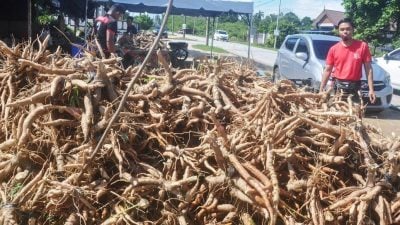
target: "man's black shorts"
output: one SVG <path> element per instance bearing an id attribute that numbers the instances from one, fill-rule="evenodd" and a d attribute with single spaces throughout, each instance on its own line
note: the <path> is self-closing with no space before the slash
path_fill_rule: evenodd
<path id="1" fill-rule="evenodd" d="M 340 92 L 338 93 L 343 93 L 342 99 L 343 101 L 347 101 L 347 97 L 351 94 L 353 103 L 360 103 L 361 101 L 361 99 L 359 95 L 359 92 L 361 88 L 361 81 L 354 81 L 340 80 L 336 79 L 335 82 L 335 86 L 334 84 L 335 93 Z"/>

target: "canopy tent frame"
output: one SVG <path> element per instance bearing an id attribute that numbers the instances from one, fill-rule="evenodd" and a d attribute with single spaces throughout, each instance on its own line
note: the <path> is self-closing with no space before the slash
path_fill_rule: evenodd
<path id="1" fill-rule="evenodd" d="M 196 16 L 213 17 L 221 15 L 223 13 L 230 12 L 240 14 L 253 14 L 253 2 L 247 2 L 231 0 L 198 0 L 194 1 L 182 0 L 175 0 L 173 8 L 171 10 L 171 15 L 183 15 Z M 111 0 L 92 0 L 99 5 L 107 5 L 111 4 L 116 3 L 123 5 L 126 9 L 132 12 L 144 12 L 156 14 L 160 14 L 164 13 L 166 9 L 167 1 L 165 0 Z"/>
<path id="2" fill-rule="evenodd" d="M 248 41 L 248 51 L 247 58 L 250 59 L 251 45 L 252 13 L 253 15 L 253 2 L 247 2 L 223 0 L 197 0 L 195 4 L 191 0 L 189 4 L 187 0 L 174 0 L 174 6 L 171 10 L 171 15 L 199 16 L 212 17 L 214 22 L 216 17 L 217 17 L 224 13 L 232 13 L 247 16 L 248 33 L 247 37 Z M 117 3 L 123 5 L 128 11 L 141 13 L 148 12 L 146 13 L 160 14 L 164 13 L 166 9 L 166 3 L 169 1 L 163 0 L 146 0 L 144 4 L 144 0 L 115 0 L 111 1 L 107 0 L 96 0 L 97 6 Z M 210 32 L 207 30 L 206 44 L 207 46 Z M 213 38 L 212 36 L 211 47 L 211 55 L 212 57 L 213 42 Z M 213 21 L 213 31 L 215 27 Z M 207 26 L 208 30 L 209 26 Z M 214 10 L 219 9 L 221 10 Z"/>

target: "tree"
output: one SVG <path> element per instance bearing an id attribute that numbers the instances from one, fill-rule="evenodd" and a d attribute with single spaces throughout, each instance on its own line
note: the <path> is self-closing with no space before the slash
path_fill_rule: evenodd
<path id="1" fill-rule="evenodd" d="M 312 28 L 312 24 L 313 22 L 311 18 L 309 17 L 304 17 L 301 21 L 301 28 L 304 30 L 310 30 Z"/>
<path id="2" fill-rule="evenodd" d="M 258 31 L 261 32 L 265 33 L 269 33 L 270 29 L 272 23 L 274 23 L 274 19 L 273 19 L 272 15 L 268 15 L 270 16 L 266 16 L 260 23 L 258 27 Z"/>
<path id="3" fill-rule="evenodd" d="M 229 22 L 234 23 L 238 21 L 238 15 L 234 13 L 224 13 L 219 16 L 218 20 L 220 23 Z"/>
<path id="4" fill-rule="evenodd" d="M 400 38 L 399 37 L 395 37 L 397 38 L 394 38 L 392 43 L 394 48 L 396 48 L 394 49 L 400 48 Z"/>
<path id="5" fill-rule="evenodd" d="M 186 21 L 186 23 L 187 29 L 191 30 L 195 30 L 196 34 L 196 35 L 205 36 L 206 28 L 206 18 L 204 17 L 193 17 L 187 16 Z M 169 30 L 170 31 L 177 32 L 182 29 L 182 24 L 184 23 L 183 18 L 182 16 L 169 16 L 168 19 L 167 26 Z M 174 24 L 172 24 L 172 19 L 174 22 Z"/>
<path id="6" fill-rule="evenodd" d="M 382 45 L 391 41 L 385 36 L 389 30 L 390 26 L 396 24 L 394 27 L 398 27 L 400 20 L 400 5 L 398 0 L 343 0 L 343 4 L 346 11 L 346 16 L 353 20 L 356 28 L 356 33 L 355 37 L 359 38 L 371 43 L 375 46 Z M 399 29 L 395 28 L 393 39 L 399 38 Z"/>
<path id="7" fill-rule="evenodd" d="M 153 20 L 147 15 L 142 15 L 134 17 L 134 21 L 138 24 L 140 29 L 142 30 L 146 30 L 150 29 L 153 25 Z"/>
<path id="8" fill-rule="evenodd" d="M 257 13 L 253 15 L 253 26 L 258 30 L 256 31 L 261 32 L 260 26 L 264 16 L 264 12 L 261 11 L 257 12 Z"/>
<path id="9" fill-rule="evenodd" d="M 65 14 L 71 17 L 84 19 L 85 18 L 86 6 L 86 1 L 78 0 L 59 0 L 60 2 L 60 10 Z M 94 15 L 95 5 L 94 1 L 93 0 L 89 0 L 88 3 L 88 9 L 87 16 Z M 39 0 L 42 1 L 44 0 Z"/>
<path id="10" fill-rule="evenodd" d="M 290 13 L 286 13 L 282 18 L 282 20 L 288 21 L 286 22 L 293 24 L 291 25 L 298 26 L 298 28 L 301 24 L 299 17 L 294 13 L 292 12 L 288 12 Z"/>
<path id="11" fill-rule="evenodd" d="M 279 31 L 280 31 L 279 35 L 277 39 L 277 46 L 280 46 L 283 41 L 287 35 L 289 35 L 297 33 L 300 27 L 300 20 L 297 15 L 292 12 L 289 12 L 282 16 L 279 20 Z M 276 23 L 274 23 L 273 28 L 274 30 L 276 27 Z M 273 29 L 272 32 L 273 34 Z"/>
<path id="12" fill-rule="evenodd" d="M 43 27 L 48 26 L 53 22 L 55 21 L 56 17 L 56 12 L 54 8 L 52 6 L 50 1 L 48 0 L 38 0 L 34 3 L 34 7 L 36 12 L 36 21 L 39 25 Z"/>

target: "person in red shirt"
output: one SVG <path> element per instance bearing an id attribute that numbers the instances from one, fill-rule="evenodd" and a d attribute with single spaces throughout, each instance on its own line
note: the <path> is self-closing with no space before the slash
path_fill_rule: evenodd
<path id="1" fill-rule="evenodd" d="M 339 35 L 342 40 L 330 48 L 326 60 L 326 65 L 324 70 L 320 87 L 320 93 L 324 90 L 328 80 L 334 68 L 333 76 L 335 81 L 335 91 L 343 91 L 343 93 L 353 95 L 352 101 L 359 102 L 360 98 L 358 93 L 361 87 L 362 67 L 363 64 L 367 76 L 369 89 L 369 99 L 371 103 L 374 103 L 376 99 L 373 83 L 373 71 L 371 65 L 372 58 L 367 43 L 353 39 L 354 26 L 352 20 L 345 18 L 338 22 Z"/>
<path id="2" fill-rule="evenodd" d="M 105 16 L 101 16 L 97 18 L 96 17 L 97 24 L 96 29 L 97 27 L 97 37 L 101 46 L 101 47 L 107 58 L 109 57 L 111 53 L 116 53 L 115 41 L 116 37 L 117 29 L 117 22 L 119 18 L 123 15 L 125 11 L 123 7 L 122 6 L 118 4 L 114 4 L 109 10 Z"/>

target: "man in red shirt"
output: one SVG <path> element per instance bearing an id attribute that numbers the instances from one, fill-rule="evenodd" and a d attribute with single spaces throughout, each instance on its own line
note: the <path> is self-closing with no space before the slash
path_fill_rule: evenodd
<path id="1" fill-rule="evenodd" d="M 362 67 L 363 64 L 367 76 L 369 89 L 369 98 L 371 103 L 374 103 L 376 99 L 373 83 L 373 73 L 371 65 L 371 55 L 367 43 L 353 39 L 354 26 L 351 20 L 346 18 L 338 22 L 339 35 L 342 40 L 330 48 L 326 60 L 326 65 L 324 70 L 320 87 L 320 92 L 323 91 L 334 68 L 335 68 L 333 76 L 335 81 L 335 91 L 342 91 L 346 94 L 353 94 L 353 101 L 358 102 L 360 99 L 358 93 L 361 87 Z"/>

